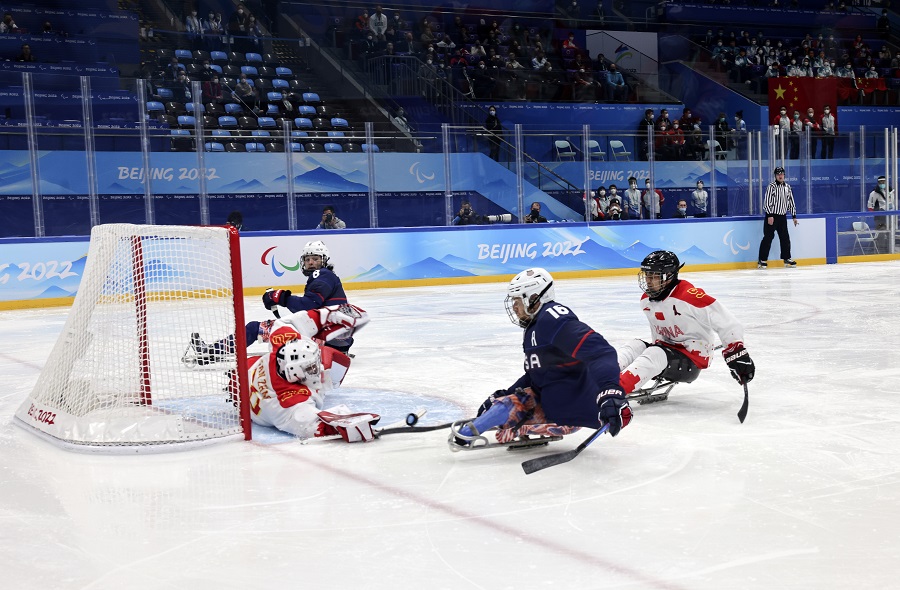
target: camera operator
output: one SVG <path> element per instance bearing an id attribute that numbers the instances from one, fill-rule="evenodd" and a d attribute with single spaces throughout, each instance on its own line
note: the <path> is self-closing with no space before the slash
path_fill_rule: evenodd
<path id="1" fill-rule="evenodd" d="M 538 202 L 533 202 L 531 205 L 530 213 L 524 217 L 524 223 L 546 223 L 547 219 L 540 214 L 541 208 L 541 204 Z"/>
<path id="2" fill-rule="evenodd" d="M 316 229 L 324 229 L 328 230 L 335 229 L 346 229 L 346 223 L 336 216 L 334 207 L 330 205 L 323 207 L 322 220 L 317 226 Z"/>
<path id="3" fill-rule="evenodd" d="M 479 223 L 479 216 L 475 214 L 468 200 L 463 200 L 457 216 L 452 220 L 452 225 L 473 225 Z"/>

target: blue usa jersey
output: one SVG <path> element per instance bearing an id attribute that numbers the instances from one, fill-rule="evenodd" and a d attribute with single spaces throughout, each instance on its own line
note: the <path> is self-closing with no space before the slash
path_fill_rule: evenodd
<path id="1" fill-rule="evenodd" d="M 559 425 L 599 428 L 597 398 L 599 393 L 609 390 L 620 391 L 617 353 L 604 337 L 579 320 L 573 311 L 563 305 L 552 301 L 544 304 L 533 321 L 525 331 L 523 344 L 525 374 L 511 387 L 531 387 L 538 397 L 548 420 Z"/>
<path id="2" fill-rule="evenodd" d="M 322 268 L 313 272 L 308 278 L 303 297 L 293 295 L 288 299 L 286 307 L 293 313 L 304 310 L 317 309 L 327 306 L 347 304 L 347 298 L 339 278 L 334 272 L 326 268 Z"/>

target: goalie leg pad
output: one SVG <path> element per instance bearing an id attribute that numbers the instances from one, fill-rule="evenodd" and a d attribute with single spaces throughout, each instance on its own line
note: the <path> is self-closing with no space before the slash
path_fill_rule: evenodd
<path id="1" fill-rule="evenodd" d="M 700 369 L 685 355 L 677 350 L 667 347 L 660 347 L 665 352 L 668 362 L 666 367 L 659 376 L 664 379 L 674 382 L 690 383 L 697 379 L 700 373 Z"/>
<path id="2" fill-rule="evenodd" d="M 329 372 L 333 385 L 340 385 L 348 370 L 351 363 L 350 357 L 343 353 L 329 346 L 322 346 L 320 347 L 323 366 L 324 370 Z"/>

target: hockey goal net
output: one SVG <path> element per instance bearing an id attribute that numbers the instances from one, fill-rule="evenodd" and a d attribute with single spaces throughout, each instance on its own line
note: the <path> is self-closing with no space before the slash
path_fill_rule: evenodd
<path id="1" fill-rule="evenodd" d="M 234 228 L 111 224 L 96 226 L 92 231 L 84 275 L 65 325 L 31 393 L 15 414 L 18 421 L 54 442 L 74 450 L 116 452 L 166 451 L 232 438 L 250 438 L 245 354 L 229 354 L 220 361 L 203 367 L 188 366 L 181 360 L 194 332 L 211 341 L 235 336 L 233 349 L 245 350 L 242 288 L 238 234 Z"/>

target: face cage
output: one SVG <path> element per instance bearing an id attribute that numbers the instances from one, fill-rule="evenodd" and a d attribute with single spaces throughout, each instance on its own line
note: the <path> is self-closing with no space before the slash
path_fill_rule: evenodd
<path id="1" fill-rule="evenodd" d="M 296 364 L 285 370 L 285 379 L 293 383 L 305 383 L 309 377 L 313 377 L 319 374 L 320 363 L 316 361 L 309 365 L 297 367 Z M 299 368 L 299 375 L 296 374 Z M 296 380 L 291 379 L 296 376 Z"/>
<path id="2" fill-rule="evenodd" d="M 510 295 L 507 295 L 505 301 L 505 306 L 509 318 L 514 325 L 524 328 L 528 326 L 533 318 L 533 315 L 529 315 L 527 320 L 522 320 L 516 313 L 514 309 L 514 302 L 517 300 L 521 300 L 524 307 L 524 297 L 514 297 Z M 527 306 L 526 308 L 526 314 L 527 312 Z"/>
<path id="3" fill-rule="evenodd" d="M 665 291 L 673 279 L 675 273 L 670 273 L 655 271 L 646 271 L 642 269 L 639 273 L 639 284 L 642 290 L 651 298 L 656 297 Z M 658 275 L 660 278 L 660 285 L 658 289 L 652 290 L 649 288 L 647 279 L 648 275 Z"/>

